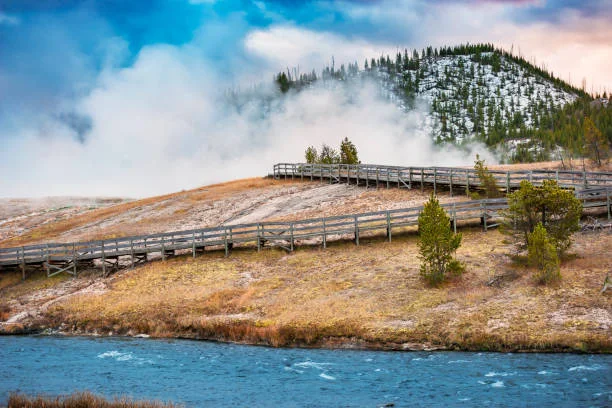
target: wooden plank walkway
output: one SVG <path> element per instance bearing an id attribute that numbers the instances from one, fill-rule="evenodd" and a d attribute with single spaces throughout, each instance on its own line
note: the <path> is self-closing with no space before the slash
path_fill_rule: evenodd
<path id="1" fill-rule="evenodd" d="M 467 190 L 482 187 L 476 171 L 472 168 L 440 167 L 407 167 L 364 164 L 355 165 L 331 164 L 279 163 L 274 166 L 271 176 L 277 179 L 296 179 L 334 183 L 348 183 L 375 187 L 418 188 L 423 190 L 425 186 L 433 186 L 434 192 L 439 188 L 449 189 L 451 197 L 455 191 L 462 194 Z M 527 180 L 536 185 L 541 185 L 543 181 L 549 179 L 556 180 L 561 187 L 577 190 L 598 187 L 612 186 L 612 172 L 594 172 L 551 170 L 524 170 L 502 171 L 492 170 L 488 172 L 493 175 L 499 187 L 506 192 L 518 188 L 521 181 Z"/>
<path id="2" fill-rule="evenodd" d="M 329 240 L 352 239 L 358 246 L 360 237 L 384 234 L 390 242 L 393 234 L 416 225 L 423 206 L 409 208 L 298 220 L 291 222 L 264 222 L 222 226 L 191 230 L 135 236 L 88 242 L 52 243 L 0 249 L 0 267 L 21 267 L 24 280 L 27 266 L 44 268 L 49 277 L 63 272 L 77 276 L 79 266 L 92 266 L 96 260 L 101 264 L 104 274 L 108 271 L 119 267 L 119 260 L 130 266 L 146 262 L 151 254 L 157 254 L 162 260 L 179 252 L 191 253 L 193 257 L 207 249 L 222 249 L 228 257 L 232 248 L 238 246 L 252 246 L 260 250 L 265 246 L 274 246 L 293 251 L 297 245 L 311 244 L 326 247 Z M 443 205 L 453 221 L 451 226 L 456 230 L 459 222 L 479 222 L 485 231 L 499 223 L 499 210 L 507 208 L 507 199 L 501 198 L 468 201 Z M 607 186 L 601 186 L 607 173 L 591 173 L 581 176 L 597 186 L 575 191 L 584 208 L 606 208 L 608 218 L 611 219 L 612 176 Z M 405 175 L 410 183 L 410 175 L 423 174 L 421 178 L 413 178 L 411 183 L 431 181 L 435 184 L 443 184 L 444 179 L 437 178 L 437 170 L 402 170 L 397 172 L 395 167 L 394 176 L 402 179 Z M 363 170 L 358 169 L 350 175 L 343 176 L 342 170 L 331 177 L 339 183 L 346 176 L 346 181 L 367 182 L 366 174 L 380 176 L 381 167 L 360 165 Z M 274 175 L 282 178 L 288 171 L 295 176 L 296 169 L 302 171 L 299 167 L 276 165 Z M 461 169 L 468 177 L 463 179 L 467 183 L 472 183 L 469 172 Z M 393 182 L 390 172 L 384 174 L 389 177 L 389 183 Z M 566 184 L 571 177 L 562 176 Z M 323 172 L 322 168 L 314 168 L 310 169 Z M 401 179 L 397 185 L 403 186 Z M 375 174 L 372 169 L 378 170 Z"/>

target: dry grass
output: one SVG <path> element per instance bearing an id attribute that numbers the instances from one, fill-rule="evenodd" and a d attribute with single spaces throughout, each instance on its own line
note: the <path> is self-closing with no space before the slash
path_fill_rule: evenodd
<path id="1" fill-rule="evenodd" d="M 158 402 L 138 401 L 125 397 L 115 398 L 111 401 L 88 392 L 78 392 L 73 394 L 59 397 L 37 396 L 29 396 L 21 394 L 10 394 L 8 402 L 7 408 L 149 408 L 178 407 L 174 404 Z"/>
<path id="2" fill-rule="evenodd" d="M 272 188 L 298 182 L 289 180 L 276 180 L 264 178 L 250 178 L 207 186 L 191 190 L 137 200 L 87 212 L 70 218 L 42 225 L 23 234 L 0 242 L 0 247 L 9 247 L 54 240 L 69 231 L 98 223 L 126 213 L 134 209 L 152 207 L 150 216 L 135 225 L 130 225 L 130 230 L 126 229 L 126 225 L 119 225 L 89 234 L 87 239 L 108 239 L 135 233 L 149 233 L 153 223 L 162 223 L 179 215 L 187 213 L 193 205 L 203 200 L 216 201 L 240 192 L 260 188 Z M 165 215 L 161 211 L 172 203 L 178 201 L 184 205 L 177 213 Z"/>
<path id="3" fill-rule="evenodd" d="M 609 234 L 582 235 L 577 238 L 576 248 L 580 255 L 562 266 L 562 281 L 555 288 L 534 285 L 531 272 L 515 265 L 504 253 L 508 251 L 499 232 L 470 230 L 464 233 L 464 243 L 457 256 L 467 264 L 467 272 L 460 278 L 437 289 L 427 288 L 419 278 L 415 234 L 404 235 L 389 243 L 380 238 L 364 239 L 359 247 L 347 242 L 333 243 L 325 250 L 314 247 L 303 247 L 291 254 L 278 250 L 235 250 L 229 259 L 218 252 L 210 252 L 194 260 L 182 257 L 146 265 L 115 279 L 105 294 L 73 296 L 51 307 L 42 324 L 79 332 L 126 334 L 146 333 L 158 337 L 174 336 L 244 342 L 277 346 L 330 346 L 349 343 L 362 347 L 403 348 L 421 345 L 470 350 L 564 350 L 612 351 L 610 295 L 598 293 L 605 274 L 612 266 L 609 254 L 612 238 Z M 499 287 L 486 286 L 492 275 L 512 271 L 518 278 Z"/>

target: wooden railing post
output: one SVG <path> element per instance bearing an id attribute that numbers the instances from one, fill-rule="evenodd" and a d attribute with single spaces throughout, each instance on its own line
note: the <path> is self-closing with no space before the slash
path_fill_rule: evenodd
<path id="1" fill-rule="evenodd" d="M 195 230 L 192 234 L 192 257 L 195 258 L 196 256 L 196 235 Z"/>
<path id="2" fill-rule="evenodd" d="M 165 236 L 162 236 L 161 239 L 161 245 L 162 261 L 164 261 L 166 260 L 165 247 Z"/>
<path id="3" fill-rule="evenodd" d="M 507 171 L 506 178 L 506 193 L 509 194 L 510 192 L 510 173 L 511 172 Z"/>
<path id="4" fill-rule="evenodd" d="M 409 169 L 409 188 L 412 189 L 413 179 L 413 170 L 411 166 Z"/>
<path id="5" fill-rule="evenodd" d="M 259 252 L 261 249 L 261 243 L 260 228 L 260 224 L 258 223 L 256 227 L 257 227 L 256 235 L 257 243 L 257 251 Z"/>
<path id="6" fill-rule="evenodd" d="M 224 241 L 225 257 L 228 257 L 229 255 L 228 235 L 228 231 L 226 227 L 224 230 Z"/>
<path id="7" fill-rule="evenodd" d="M 608 209 L 608 219 L 611 219 L 612 217 L 612 213 L 611 215 L 612 209 L 610 209 L 610 189 L 608 188 L 606 188 L 606 206 Z"/>
<path id="8" fill-rule="evenodd" d="M 453 195 L 453 170 L 451 167 L 450 171 L 449 180 L 449 185 L 450 197 L 454 196 Z"/>
<path id="9" fill-rule="evenodd" d="M 424 170 L 425 169 L 421 168 L 421 191 L 423 194 L 424 190 Z"/>
<path id="10" fill-rule="evenodd" d="M 391 242 L 392 240 L 391 222 L 390 211 L 386 211 L 387 228 L 388 242 Z"/>
<path id="11" fill-rule="evenodd" d="M 437 169 L 435 166 L 433 170 L 434 172 L 434 179 L 433 183 L 434 191 L 434 195 L 438 194 L 437 193 Z"/>
<path id="12" fill-rule="evenodd" d="M 323 219 L 323 248 L 326 248 L 326 219 Z"/>
<path id="13" fill-rule="evenodd" d="M 359 231 L 358 222 L 358 218 L 356 215 L 354 218 L 354 228 L 355 242 L 358 247 L 359 245 Z"/>
<path id="14" fill-rule="evenodd" d="M 294 250 L 294 225 L 292 222 L 290 225 L 290 249 L 292 253 Z"/>
<path id="15" fill-rule="evenodd" d="M 50 245 L 46 244 L 45 251 L 45 267 L 47 276 L 48 278 L 50 273 L 49 256 L 49 246 Z"/>
<path id="16" fill-rule="evenodd" d="M 104 241 L 101 241 L 101 247 L 102 259 L 102 263 L 103 275 L 106 276 L 106 267 L 105 252 L 105 248 Z"/>
<path id="17" fill-rule="evenodd" d="M 133 269 L 135 265 L 135 261 L 134 256 L 135 256 L 134 252 L 134 248 L 133 241 L 134 240 L 130 239 L 130 245 L 131 263 L 131 269 Z"/>
<path id="18" fill-rule="evenodd" d="M 76 277 L 77 277 L 77 256 L 76 247 L 76 243 L 73 242 L 72 246 L 73 246 L 72 250 L 73 256 L 73 276 Z"/>
<path id="19" fill-rule="evenodd" d="M 467 169 L 465 170 L 466 174 L 466 195 L 469 195 L 470 184 L 469 183 L 469 169 Z"/>
<path id="20" fill-rule="evenodd" d="M 22 279 L 24 282 L 25 278 L 26 270 L 25 253 L 25 249 L 22 245 L 21 249 L 21 253 L 22 253 L 21 257 L 21 261 Z"/>

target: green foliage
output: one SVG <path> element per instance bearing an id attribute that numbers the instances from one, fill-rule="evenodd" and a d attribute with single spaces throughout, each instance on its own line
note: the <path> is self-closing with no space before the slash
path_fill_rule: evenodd
<path id="1" fill-rule="evenodd" d="M 543 186 L 535 186 L 527 181 L 522 181 L 518 190 L 508 195 L 508 203 L 509 207 L 504 213 L 504 219 L 502 225 L 502 231 L 512 236 L 521 247 L 527 247 L 529 238 L 529 234 L 533 232 L 538 223 L 542 224 L 559 254 L 567 250 L 571 244 L 571 234 L 579 230 L 579 222 L 582 211 L 581 202 L 575 197 L 571 191 L 561 189 L 555 180 L 544 180 Z"/>
<path id="2" fill-rule="evenodd" d="M 440 205 L 438 200 L 433 193 L 428 202 L 425 203 L 423 210 L 419 216 L 418 220 L 419 236 L 418 244 L 419 252 L 419 258 L 421 261 L 420 274 L 430 285 L 435 286 L 440 284 L 446 279 L 448 275 L 460 275 L 464 270 L 464 265 L 454 258 L 455 251 L 460 247 L 462 238 L 461 234 L 454 234 L 450 228 L 450 219 L 444 210 Z"/>
<path id="3" fill-rule="evenodd" d="M 543 284 L 547 284 L 560 279 L 560 273 L 559 260 L 555 246 L 542 223 L 538 223 L 535 227 L 532 233 L 528 234 L 528 260 L 530 265 L 537 267 L 539 271 L 535 277 L 537 282 Z"/>
<path id="4" fill-rule="evenodd" d="M 346 137 L 341 142 L 339 151 L 338 151 L 326 144 L 322 144 L 320 152 L 319 152 L 312 146 L 308 147 L 305 152 L 305 158 L 307 163 L 314 164 L 314 163 L 321 164 L 359 164 L 358 154 L 356 146 Z"/>
<path id="5" fill-rule="evenodd" d="M 306 163 L 311 164 L 317 163 L 319 155 L 315 147 L 314 146 L 310 146 L 306 149 L 305 153 L 305 157 Z"/>
<path id="6" fill-rule="evenodd" d="M 330 145 L 322 144 L 321 151 L 319 156 L 318 163 L 325 164 L 335 164 L 339 162 L 339 156 L 336 150 L 329 146 Z"/>
<path id="7" fill-rule="evenodd" d="M 316 81 L 360 79 L 370 77 L 379 80 L 399 98 L 407 109 L 413 108 L 419 95 L 435 86 L 435 91 L 432 95 L 431 112 L 437 119 L 431 136 L 438 143 L 456 143 L 462 138 L 467 141 L 474 138 L 490 146 L 504 147 L 509 140 L 520 141 L 515 150 L 507 151 L 505 159 L 516 162 L 528 162 L 555 159 L 560 146 L 570 160 L 586 153 L 598 160 L 592 148 L 600 152 L 606 151 L 586 141 L 583 126 L 586 117 L 590 118 L 608 145 L 612 143 L 612 105 L 605 107 L 583 91 L 556 77 L 550 72 L 521 57 L 490 44 L 465 44 L 457 46 L 429 47 L 422 50 L 405 50 L 393 56 L 384 55 L 365 61 L 361 68 L 356 62 L 336 67 L 333 62 L 320 73 L 300 74 L 297 69 L 282 72 L 274 77 L 278 88 L 283 92 L 306 88 Z M 552 84 L 556 90 L 562 90 L 578 97 L 574 102 L 566 103 L 552 92 L 549 86 L 541 87 L 543 83 Z M 500 80 L 495 86 L 485 78 L 491 70 Z M 455 57 L 441 68 L 436 62 L 437 58 Z M 516 101 L 526 99 L 528 104 L 519 106 Z"/>
<path id="8" fill-rule="evenodd" d="M 485 160 L 481 160 L 477 153 L 474 168 L 476 171 L 479 178 L 480 182 L 484 189 L 487 198 L 497 198 L 502 196 L 496 181 L 494 177 L 490 172 L 487 166 L 484 165 Z"/>
<path id="9" fill-rule="evenodd" d="M 345 164 L 358 164 L 360 163 L 356 146 L 346 137 L 342 141 L 340 147 L 340 163 Z"/>
<path id="10" fill-rule="evenodd" d="M 290 80 L 287 75 L 283 72 L 281 72 L 275 77 L 275 81 L 279 89 L 282 93 L 284 93 L 288 92 L 291 87 Z"/>
<path id="11" fill-rule="evenodd" d="M 604 138 L 602 133 L 595 125 L 590 117 L 586 117 L 583 123 L 585 150 L 589 158 L 599 166 L 600 166 L 609 159 L 610 149 L 608 141 Z"/>

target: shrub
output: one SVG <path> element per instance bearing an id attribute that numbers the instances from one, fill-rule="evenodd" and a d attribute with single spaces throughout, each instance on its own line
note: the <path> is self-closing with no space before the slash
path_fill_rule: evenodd
<path id="1" fill-rule="evenodd" d="M 529 234 L 533 232 L 538 223 L 542 224 L 559 255 L 563 254 L 571 244 L 571 234 L 579 229 L 579 222 L 582 211 L 581 202 L 569 191 L 561 189 L 554 180 L 544 180 L 543 186 L 535 186 L 527 181 L 522 181 L 518 190 L 508 195 L 508 202 L 509 208 L 503 212 L 504 218 L 502 225 L 502 231 L 512 236 L 517 244 L 523 248 L 527 247 Z"/>
<path id="2" fill-rule="evenodd" d="M 537 267 L 539 271 L 535 277 L 537 282 L 543 284 L 547 284 L 560 279 L 560 275 L 559 260 L 556 249 L 548 235 L 548 234 L 542 223 L 538 223 L 533 232 L 528 235 L 528 260 L 530 265 Z"/>
<path id="3" fill-rule="evenodd" d="M 502 193 L 501 195 L 499 188 L 495 179 L 488 169 L 488 167 L 484 165 L 484 160 L 480 159 L 479 155 L 476 155 L 476 159 L 475 163 L 474 168 L 479 178 L 480 182 L 482 186 L 485 191 L 486 198 L 496 198 L 501 197 Z"/>
<path id="4" fill-rule="evenodd" d="M 420 274 L 430 285 L 435 286 L 444 281 L 448 275 L 460 275 L 464 270 L 464 265 L 454 258 L 454 254 L 461 244 L 462 234 L 454 234 L 450 228 L 450 219 L 444 210 L 440 205 L 438 200 L 433 193 L 429 200 L 425 205 L 418 219 L 419 237 L 418 243 L 419 251 L 419 257 L 421 261 Z"/>

